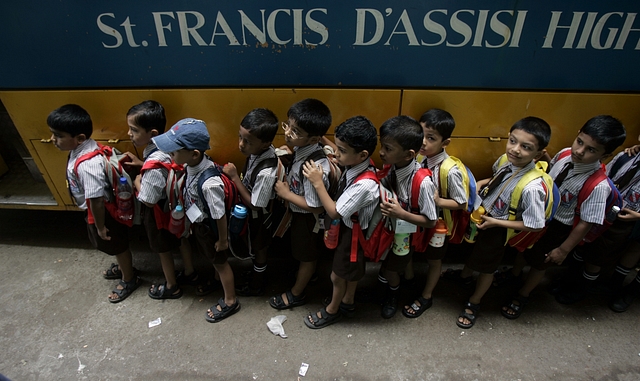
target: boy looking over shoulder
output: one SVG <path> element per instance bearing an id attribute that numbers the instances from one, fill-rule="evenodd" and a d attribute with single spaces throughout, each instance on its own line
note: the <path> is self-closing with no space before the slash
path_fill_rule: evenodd
<path id="1" fill-rule="evenodd" d="M 272 111 L 264 108 L 258 108 L 249 112 L 240 123 L 239 136 L 239 148 L 242 154 L 247 156 L 247 164 L 241 181 L 236 167 L 232 162 L 224 166 L 224 172 L 236 185 L 244 203 L 251 211 L 249 222 L 251 246 L 254 255 L 252 276 L 249 282 L 236 290 L 239 296 L 255 296 L 262 295 L 265 290 L 265 272 L 267 268 L 267 254 L 271 239 L 271 234 L 265 225 L 265 209 L 273 199 L 275 195 L 273 188 L 276 180 L 276 173 L 278 166 L 278 159 L 272 142 L 278 130 L 278 119 Z"/>
<path id="2" fill-rule="evenodd" d="M 421 164 L 432 172 L 432 178 L 437 190 L 435 200 L 436 206 L 440 209 L 454 210 L 467 208 L 467 197 L 460 169 L 455 165 L 451 166 L 446 176 L 446 194 L 442 194 L 445 187 L 440 184 L 440 170 L 443 162 L 449 157 L 445 149 L 451 142 L 450 138 L 456 124 L 450 113 L 440 109 L 430 109 L 421 116 L 420 122 L 424 135 L 423 145 L 419 152 L 425 157 Z M 441 247 L 428 246 L 425 254 L 429 265 L 426 284 L 423 291 L 411 305 L 405 305 L 402 312 L 405 317 L 412 318 L 419 317 L 424 311 L 432 306 L 432 293 L 435 288 L 440 277 L 442 266 L 442 258 L 447 254 L 448 236 Z"/>
<path id="3" fill-rule="evenodd" d="M 187 172 L 186 183 L 184 191 L 184 205 L 187 216 L 192 223 L 191 229 L 200 249 L 212 262 L 215 269 L 220 277 L 224 294 L 217 303 L 208 310 L 205 317 L 208 322 L 216 323 L 236 313 L 240 308 L 240 302 L 236 299 L 233 270 L 227 260 L 229 253 L 224 188 L 224 184 L 220 176 L 212 176 L 203 182 L 201 191 L 202 195 L 202 200 L 198 189 L 199 179 L 208 168 L 214 167 L 214 162 L 204 153 L 209 147 L 210 136 L 204 122 L 193 118 L 187 118 L 179 121 L 167 132 L 153 138 L 155 145 L 162 151 L 168 153 L 176 164 L 184 165 Z M 209 219 L 213 219 L 217 232 L 212 229 Z"/>
<path id="4" fill-rule="evenodd" d="M 329 108 L 320 100 L 308 98 L 298 102 L 291 106 L 287 113 L 288 121 L 282 125 L 285 131 L 285 137 L 286 145 L 294 148 L 294 158 L 287 175 L 287 182 L 277 181 L 275 185 L 275 190 L 278 196 L 289 203 L 292 214 L 292 218 L 290 228 L 292 253 L 294 258 L 300 262 L 295 283 L 290 290 L 272 297 L 269 302 L 272 307 L 279 310 L 302 305 L 306 303 L 305 289 L 315 270 L 318 259 L 322 251 L 323 237 L 319 229 L 318 215 L 324 211 L 323 207 L 315 187 L 302 174 L 302 165 L 315 151 L 322 151 L 322 146 L 318 144 L 321 138 L 328 131 L 332 120 Z M 323 168 L 323 182 L 328 189 L 329 185 L 328 176 L 330 172 L 330 165 L 327 157 L 314 161 Z"/>
<path id="5" fill-rule="evenodd" d="M 465 305 L 456 322 L 459 327 L 465 329 L 471 328 L 475 323 L 482 298 L 492 284 L 493 275 L 503 258 L 506 248 L 507 229 L 535 232 L 543 229 L 545 225 L 545 204 L 546 192 L 541 178 L 534 179 L 524 186 L 515 215 L 516 220 L 509 220 L 509 207 L 514 190 L 520 179 L 528 172 L 535 169 L 535 161 L 543 156 L 551 136 L 550 126 L 542 119 L 535 117 L 527 117 L 518 121 L 511 127 L 506 147 L 506 155 L 508 162 L 500 166 L 500 158 L 493 165 L 493 177 L 478 182 L 479 194 L 487 214 L 482 216 L 482 222 L 477 226 L 480 231 L 470 257 L 462 270 L 450 271 L 448 278 L 455 278 L 464 283 L 470 282 L 474 270 L 479 272 L 475 290 Z"/>
<path id="6" fill-rule="evenodd" d="M 345 168 L 341 178 L 335 202 L 328 193 L 323 182 L 323 170 L 312 160 L 305 162 L 303 169 L 303 174 L 315 188 L 328 216 L 333 220 L 339 219 L 340 223 L 338 243 L 334 255 L 331 277 L 333 285 L 333 292 L 328 305 L 316 313 L 308 315 L 304 321 L 309 328 L 316 329 L 325 327 L 339 320 L 343 315 L 350 316 L 354 313 L 354 299 L 357 283 L 365 274 L 365 261 L 362 247 L 358 240 L 357 248 L 352 247 L 353 225 L 352 218 L 357 218 L 361 229 L 366 231 L 379 199 L 379 189 L 376 180 L 363 178 L 355 182 L 359 175 L 366 171 L 370 171 L 370 155 L 377 147 L 377 131 L 371 122 L 362 115 L 347 120 L 335 128 L 335 144 L 337 148 L 335 155 L 338 164 Z"/>
<path id="7" fill-rule="evenodd" d="M 555 264 L 562 264 L 566 257 L 583 239 L 594 224 L 602 224 L 605 216 L 606 201 L 611 189 L 605 177 L 595 186 L 580 208 L 579 221 L 574 228 L 578 195 L 589 177 L 601 168 L 601 159 L 606 157 L 617 147 L 624 142 L 626 135 L 624 127 L 618 120 L 610 116 L 601 115 L 590 119 L 581 128 L 571 147 L 563 149 L 551 160 L 551 169 L 549 173 L 558 187 L 561 199 L 553 220 L 549 223 L 547 231 L 535 245 L 517 256 L 514 266 L 510 271 L 513 277 L 518 277 L 527 263 L 531 266 L 529 273 L 514 299 L 502 308 L 503 317 L 514 319 L 520 316 L 530 294 L 543 278 L 547 268 Z"/>
<path id="8" fill-rule="evenodd" d="M 87 226 L 90 241 L 97 250 L 116 257 L 117 265 L 113 265 L 102 275 L 109 279 L 120 279 L 118 284 L 108 298 L 111 303 L 117 303 L 125 299 L 140 285 L 141 280 L 135 273 L 132 263 L 132 255 L 129 248 L 128 227 L 121 223 L 108 212 L 105 206 L 107 202 L 113 201 L 114 196 L 106 176 L 105 161 L 100 154 L 81 162 L 76 166 L 76 161 L 83 156 L 99 149 L 98 144 L 91 137 L 93 128 L 90 116 L 82 107 L 74 104 L 67 104 L 51 112 L 46 120 L 52 134 L 51 139 L 56 147 L 63 151 L 70 151 L 66 172 L 69 189 L 73 199 L 78 207 L 87 211 Z"/>
<path id="9" fill-rule="evenodd" d="M 430 176 L 426 176 L 420 184 L 419 191 L 418 206 L 410 205 L 413 178 L 421 167 L 415 158 L 416 154 L 422 146 L 424 134 L 420 125 L 416 120 L 408 116 L 398 116 L 385 121 L 380 128 L 380 135 L 381 147 L 379 151 L 380 157 L 383 164 L 392 166 L 384 179 L 397 194 L 398 200 L 392 199 L 388 201 L 381 200 L 381 212 L 385 216 L 414 225 L 426 228 L 430 228 L 434 226 L 437 219 L 436 207 L 434 198 L 436 190 Z M 379 279 L 383 284 L 388 284 L 384 292 L 381 314 L 383 318 L 388 319 L 394 316 L 397 310 L 398 291 L 400 286 L 400 272 L 404 271 L 411 259 L 413 249 L 409 248 L 407 253 L 400 254 L 390 250 L 382 264 Z M 413 207 L 418 209 L 418 215 L 408 211 Z M 396 234 L 398 223 L 396 222 Z"/>

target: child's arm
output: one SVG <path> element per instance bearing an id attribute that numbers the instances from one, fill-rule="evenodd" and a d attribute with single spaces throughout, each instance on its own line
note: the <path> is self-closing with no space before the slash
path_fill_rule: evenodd
<path id="1" fill-rule="evenodd" d="M 225 214 L 221 218 L 216 220 L 216 223 L 219 235 L 218 241 L 215 244 L 215 250 L 218 252 L 226 250 L 230 246 L 228 245 L 227 218 Z"/>
<path id="2" fill-rule="evenodd" d="M 631 157 L 634 156 L 640 152 L 640 145 L 634 145 L 634 146 L 624 149 L 624 151 L 627 155 Z"/>
<path id="3" fill-rule="evenodd" d="M 565 241 L 558 247 L 549 252 L 546 256 L 545 262 L 553 262 L 557 264 L 561 264 L 567 256 L 582 240 L 594 224 L 581 220 L 573 229 Z"/>
<path id="4" fill-rule="evenodd" d="M 123 166 L 124 165 L 131 168 L 136 168 L 139 170 L 143 165 L 145 163 L 134 154 L 130 152 L 125 152 L 124 155 L 128 156 L 130 160 L 131 161 L 127 161 L 123 162 Z"/>
<path id="5" fill-rule="evenodd" d="M 101 239 L 106 240 L 111 240 L 111 238 L 108 234 L 108 230 L 105 225 L 105 215 L 106 211 L 103 197 L 99 198 L 92 198 L 88 199 L 90 206 L 91 212 L 94 218 L 94 223 L 98 234 Z"/>
<path id="6" fill-rule="evenodd" d="M 435 202 L 437 207 L 444 209 L 453 210 L 464 209 L 467 207 L 467 203 L 461 204 L 452 199 L 444 198 L 440 197 L 437 193 L 434 196 Z"/>
<path id="7" fill-rule="evenodd" d="M 489 182 L 491 178 L 487 178 L 480 180 L 476 182 L 476 189 L 479 190 L 483 187 Z"/>
<path id="8" fill-rule="evenodd" d="M 223 172 L 233 181 L 237 188 L 241 198 L 246 206 L 253 210 L 261 209 L 254 206 L 251 202 L 251 194 L 242 182 L 238 174 L 236 166 L 232 163 L 228 162 L 223 168 Z"/>
<path id="9" fill-rule="evenodd" d="M 623 221 L 635 221 L 640 220 L 640 213 L 637 212 L 627 208 L 623 208 L 618 215 L 617 218 Z"/>
<path id="10" fill-rule="evenodd" d="M 523 231 L 536 232 L 542 230 L 542 228 L 535 229 L 525 226 L 524 221 L 514 221 L 504 220 L 498 219 L 484 215 L 482 215 L 482 223 L 478 224 L 477 227 L 482 230 L 495 227 L 502 227 L 507 229 L 511 229 L 519 231 Z"/>
<path id="11" fill-rule="evenodd" d="M 134 180 L 134 186 L 139 192 L 141 189 L 141 181 L 142 175 L 137 175 Z M 154 208 L 154 204 L 141 200 L 138 197 L 138 201 L 139 201 L 145 205 L 150 208 Z"/>
<path id="12" fill-rule="evenodd" d="M 309 207 L 304 196 L 297 195 L 290 190 L 288 183 L 278 180 L 274 187 L 277 195 L 284 200 L 289 202 L 297 206 L 302 209 L 316 214 L 324 211 L 324 207 Z"/>
<path id="13" fill-rule="evenodd" d="M 382 214 L 384 216 L 403 220 L 411 223 L 415 225 L 427 228 L 430 228 L 434 226 L 436 221 L 428 219 L 428 217 L 421 214 L 414 214 L 402 208 L 400 204 L 394 199 L 390 199 L 387 201 L 382 200 L 380 205 Z"/>
<path id="14" fill-rule="evenodd" d="M 312 160 L 303 163 L 303 175 L 308 179 L 315 189 L 326 212 L 333 220 L 343 218 L 337 211 L 335 201 L 331 198 L 326 189 L 323 180 L 323 175 L 324 173 L 321 166 L 314 164 L 316 163 Z"/>

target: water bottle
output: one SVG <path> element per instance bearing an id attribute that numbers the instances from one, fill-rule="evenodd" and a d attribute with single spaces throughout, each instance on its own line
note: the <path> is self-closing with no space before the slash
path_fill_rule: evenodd
<path id="1" fill-rule="evenodd" d="M 393 253 L 399 256 L 407 255 L 410 251 L 409 243 L 410 233 L 395 233 L 392 248 Z"/>
<path id="2" fill-rule="evenodd" d="M 173 234 L 177 235 L 181 235 L 184 231 L 185 223 L 185 213 L 182 205 L 177 205 L 171 213 L 171 215 L 169 227 L 169 231 Z"/>
<path id="3" fill-rule="evenodd" d="M 116 201 L 118 212 L 118 217 L 122 220 L 131 220 L 133 217 L 134 208 L 133 210 L 133 198 L 132 189 L 125 177 L 121 177 L 118 184 L 117 189 Z"/>
<path id="4" fill-rule="evenodd" d="M 485 208 L 481 206 L 475 210 L 471 213 L 469 226 L 466 233 L 465 232 L 464 240 L 470 243 L 474 243 L 476 239 L 478 231 L 477 226 L 479 224 L 482 222 L 481 216 L 485 214 Z"/>
<path id="5" fill-rule="evenodd" d="M 429 245 L 433 247 L 442 247 L 444 244 L 446 235 L 448 231 L 445 223 L 443 219 L 439 218 L 434 229 L 434 233 L 429 242 Z"/>
<path id="6" fill-rule="evenodd" d="M 333 219 L 328 229 L 325 229 L 324 238 L 325 246 L 330 249 L 335 249 L 338 244 L 339 235 L 340 219 Z"/>
<path id="7" fill-rule="evenodd" d="M 242 205 L 237 205 L 232 209 L 229 225 L 229 232 L 234 235 L 239 235 L 243 231 L 248 211 L 246 207 Z"/>

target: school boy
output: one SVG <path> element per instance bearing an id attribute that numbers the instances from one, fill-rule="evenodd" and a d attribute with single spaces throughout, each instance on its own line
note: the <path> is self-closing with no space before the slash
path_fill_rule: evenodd
<path id="1" fill-rule="evenodd" d="M 136 178 L 133 183 L 138 191 L 137 198 L 143 206 L 143 221 L 151 249 L 159 255 L 165 279 L 164 284 L 154 284 L 148 291 L 148 295 L 154 299 L 176 299 L 181 297 L 183 293 L 177 278 L 196 279 L 197 275 L 194 271 L 189 243 L 185 238 L 181 246 L 181 239 L 164 228 L 158 228 L 158 218 L 162 224 L 162 214 L 168 212 L 168 200 L 166 191 L 167 179 L 169 172 L 167 168 L 161 165 L 155 166 L 151 163 L 162 163 L 167 166 L 171 165 L 171 157 L 166 153 L 159 150 L 150 139 L 166 131 L 166 118 L 163 106 L 158 102 L 151 100 L 147 100 L 130 108 L 127 114 L 127 121 L 129 128 L 128 134 L 135 147 L 145 147 L 143 153 L 144 163 L 130 152 L 126 153 L 131 160 L 127 165 L 144 169 Z M 184 272 L 176 275 L 173 257 L 170 250 L 180 247 L 185 268 Z"/>
<path id="2" fill-rule="evenodd" d="M 440 169 L 443 161 L 449 157 L 445 149 L 451 141 L 450 137 L 455 127 L 455 122 L 450 113 L 440 109 L 430 109 L 422 115 L 419 122 L 423 130 L 424 135 L 423 144 L 419 152 L 424 156 L 422 166 L 431 170 L 433 182 L 436 188 L 435 204 L 440 209 L 456 210 L 467 208 L 467 197 L 463 182 L 462 174 L 457 166 L 453 165 L 447 174 L 447 194 L 442 194 L 443 188 L 440 183 Z M 432 293 L 440 277 L 442 266 L 442 259 L 446 253 L 448 245 L 448 237 L 443 245 L 437 248 L 429 246 L 425 254 L 428 264 L 427 280 L 422 294 L 417 297 L 411 305 L 405 305 L 402 312 L 405 317 L 412 318 L 417 318 L 427 309 L 432 306 Z"/>
<path id="3" fill-rule="evenodd" d="M 78 207 L 87 211 L 86 218 L 89 238 L 92 244 L 97 250 L 116 257 L 117 263 L 117 269 L 114 265 L 102 275 L 117 271 L 122 276 L 117 285 L 107 299 L 112 303 L 117 303 L 126 299 L 141 283 L 140 278 L 135 274 L 132 262 L 132 256 L 129 246 L 128 230 L 127 226 L 119 222 L 106 210 L 105 202 L 114 202 L 106 175 L 104 157 L 98 155 L 83 161 L 75 168 L 77 159 L 91 152 L 99 149 L 95 140 L 91 139 L 92 131 L 92 122 L 88 113 L 80 106 L 73 104 L 67 104 L 51 112 L 46 120 L 52 134 L 51 139 L 55 146 L 62 151 L 70 151 L 66 171 L 68 186 L 73 199 Z"/>
<path id="4" fill-rule="evenodd" d="M 219 176 L 214 176 L 204 181 L 201 191 L 203 199 L 199 196 L 198 184 L 200 177 L 206 169 L 215 165 L 205 153 L 209 146 L 210 137 L 204 122 L 193 118 L 187 118 L 179 121 L 167 132 L 152 139 L 155 145 L 162 151 L 168 153 L 176 164 L 184 165 L 187 175 L 185 182 L 184 199 L 186 213 L 191 222 L 191 230 L 201 250 L 212 262 L 215 269 L 220 277 L 224 294 L 206 313 L 206 320 L 213 323 L 218 322 L 236 313 L 240 308 L 240 302 L 236 297 L 234 283 L 234 275 L 231 267 L 227 260 L 228 254 L 227 218 L 225 214 L 224 184 Z M 214 220 L 217 232 L 212 230 L 209 219 Z M 205 212 L 207 206 L 209 213 Z"/>
<path id="5" fill-rule="evenodd" d="M 243 296 L 255 296 L 262 295 L 265 290 L 265 272 L 267 268 L 267 254 L 271 239 L 271 234 L 265 225 L 265 209 L 276 195 L 273 189 L 276 179 L 278 160 L 272 142 L 278 130 L 278 119 L 272 111 L 264 108 L 256 108 L 248 113 L 240 123 L 239 134 L 239 149 L 243 155 L 247 156 L 247 163 L 241 180 L 234 163 L 229 163 L 224 167 L 224 171 L 236 185 L 245 206 L 250 209 L 249 226 L 250 232 L 251 248 L 254 255 L 253 264 L 253 269 L 250 281 L 236 290 L 237 294 Z"/>
<path id="6" fill-rule="evenodd" d="M 519 318 L 531 292 L 543 279 L 546 269 L 554 264 L 562 264 L 566 257 L 582 240 L 593 224 L 602 224 L 605 216 L 606 200 L 611 190 L 605 179 L 595 186 L 590 196 L 585 199 L 580 209 L 580 221 L 573 227 L 578 195 L 586 181 L 601 165 L 600 160 L 606 157 L 617 147 L 624 142 L 626 135 L 624 126 L 616 119 L 610 116 L 600 115 L 590 119 L 581 128 L 571 147 L 561 150 L 551 161 L 551 169 L 549 173 L 558 187 L 561 199 L 553 220 L 549 224 L 546 232 L 535 245 L 517 256 L 515 264 L 511 271 L 513 277 L 518 277 L 527 263 L 531 266 L 527 278 L 515 297 L 502 308 L 503 316 L 510 319 Z M 571 154 L 561 157 L 562 152 L 569 150 Z"/>
<path id="7" fill-rule="evenodd" d="M 622 198 L 622 208 L 611 226 L 600 236 L 592 242 L 577 246 L 573 253 L 572 264 L 566 277 L 568 281 L 556 292 L 555 299 L 562 304 L 572 304 L 585 298 L 588 293 L 596 289 L 596 285 L 602 268 L 616 265 L 626 251 L 631 242 L 630 238 L 636 223 L 640 218 L 640 156 L 629 157 L 625 152 L 620 152 L 609 163 L 606 167 L 607 174 L 619 190 Z M 614 288 L 621 288 L 624 280 L 630 269 L 618 265 L 609 283 Z"/>
<path id="8" fill-rule="evenodd" d="M 508 229 L 537 232 L 545 227 L 545 203 L 546 193 L 540 178 L 531 181 L 523 189 L 515 220 L 509 221 L 509 207 L 513 191 L 519 181 L 527 172 L 534 170 L 535 160 L 542 157 L 551 135 L 551 129 L 545 121 L 536 117 L 527 117 L 518 121 L 511 127 L 506 147 L 507 163 L 499 166 L 500 158 L 493 165 L 493 177 L 478 182 L 479 192 L 486 214 L 482 216 L 483 221 L 478 225 L 479 233 L 471 254 L 459 275 L 459 280 L 464 283 L 470 281 L 474 270 L 479 272 L 475 289 L 455 323 L 462 329 L 469 329 L 475 324 L 482 298 L 493 282 L 493 275 L 501 261 L 506 250 L 505 243 Z"/>
<path id="9" fill-rule="evenodd" d="M 420 124 L 414 119 L 408 116 L 398 116 L 385 121 L 380 128 L 380 135 L 381 147 L 379 152 L 382 163 L 391 166 L 389 172 L 385 178 L 392 189 L 396 192 L 398 200 L 392 199 L 388 201 L 381 200 L 381 210 L 383 215 L 415 225 L 427 228 L 434 227 L 437 215 L 434 197 L 436 190 L 430 176 L 426 176 L 421 182 L 419 190 L 418 206 L 419 214 L 410 213 L 411 188 L 414 175 L 422 167 L 415 158 L 422 145 L 424 135 Z M 379 279 L 383 285 L 384 291 L 381 313 L 383 318 L 388 319 L 394 316 L 397 310 L 398 296 L 400 284 L 400 272 L 404 271 L 412 256 L 413 249 L 409 248 L 408 252 L 404 255 L 398 255 L 391 249 L 382 263 Z"/>
<path id="10" fill-rule="evenodd" d="M 290 228 L 292 253 L 294 258 L 300 262 L 295 283 L 291 289 L 281 294 L 273 296 L 269 301 L 270 306 L 279 310 L 302 305 L 306 303 L 305 289 L 315 271 L 317 261 L 322 251 L 323 237 L 319 229 L 318 215 L 324 211 L 321 201 L 313 185 L 302 175 L 301 167 L 310 155 L 317 151 L 322 151 L 322 146 L 318 144 L 321 138 L 327 131 L 331 124 L 331 114 L 329 108 L 320 100 L 308 98 L 298 102 L 291 106 L 287 113 L 288 121 L 282 124 L 285 134 L 286 146 L 293 147 L 294 153 L 293 161 L 287 176 L 287 182 L 276 181 L 275 188 L 276 193 L 279 197 L 288 202 L 292 215 Z M 325 187 L 329 187 L 328 177 L 330 170 L 330 165 L 327 158 L 316 160 L 316 164 L 321 165 L 324 173 L 323 180 Z"/>
<path id="11" fill-rule="evenodd" d="M 328 305 L 314 314 L 309 314 L 304 321 L 309 328 L 316 329 L 325 327 L 337 321 L 344 315 L 350 316 L 355 312 L 354 299 L 357 283 L 365 275 L 365 262 L 362 246 L 358 243 L 355 253 L 352 245 L 353 223 L 352 218 L 357 218 L 361 229 L 366 231 L 379 199 L 379 190 L 377 182 L 372 179 L 361 179 L 354 183 L 359 174 L 375 168 L 370 168 L 370 155 L 377 147 L 377 132 L 374 126 L 366 117 L 356 116 L 345 121 L 335 129 L 336 161 L 345 168 L 340 180 L 336 202 L 328 193 L 323 183 L 323 171 L 313 160 L 305 162 L 302 173 L 311 183 L 316 191 L 329 217 L 333 220 L 340 219 L 338 244 L 334 254 L 331 277 L 333 285 L 333 291 Z"/>

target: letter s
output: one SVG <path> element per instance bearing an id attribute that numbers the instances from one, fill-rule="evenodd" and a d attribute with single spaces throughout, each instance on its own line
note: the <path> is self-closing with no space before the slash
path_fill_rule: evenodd
<path id="1" fill-rule="evenodd" d="M 97 25 L 100 30 L 104 33 L 108 35 L 113 36 L 116 40 L 116 45 L 108 45 L 103 42 L 102 45 L 106 48 L 115 48 L 119 47 L 123 43 L 123 39 L 121 34 L 114 28 L 107 25 L 103 23 L 101 19 L 103 16 L 107 16 L 111 17 L 115 19 L 115 15 L 112 13 L 103 13 L 98 16 L 97 21 Z"/>

